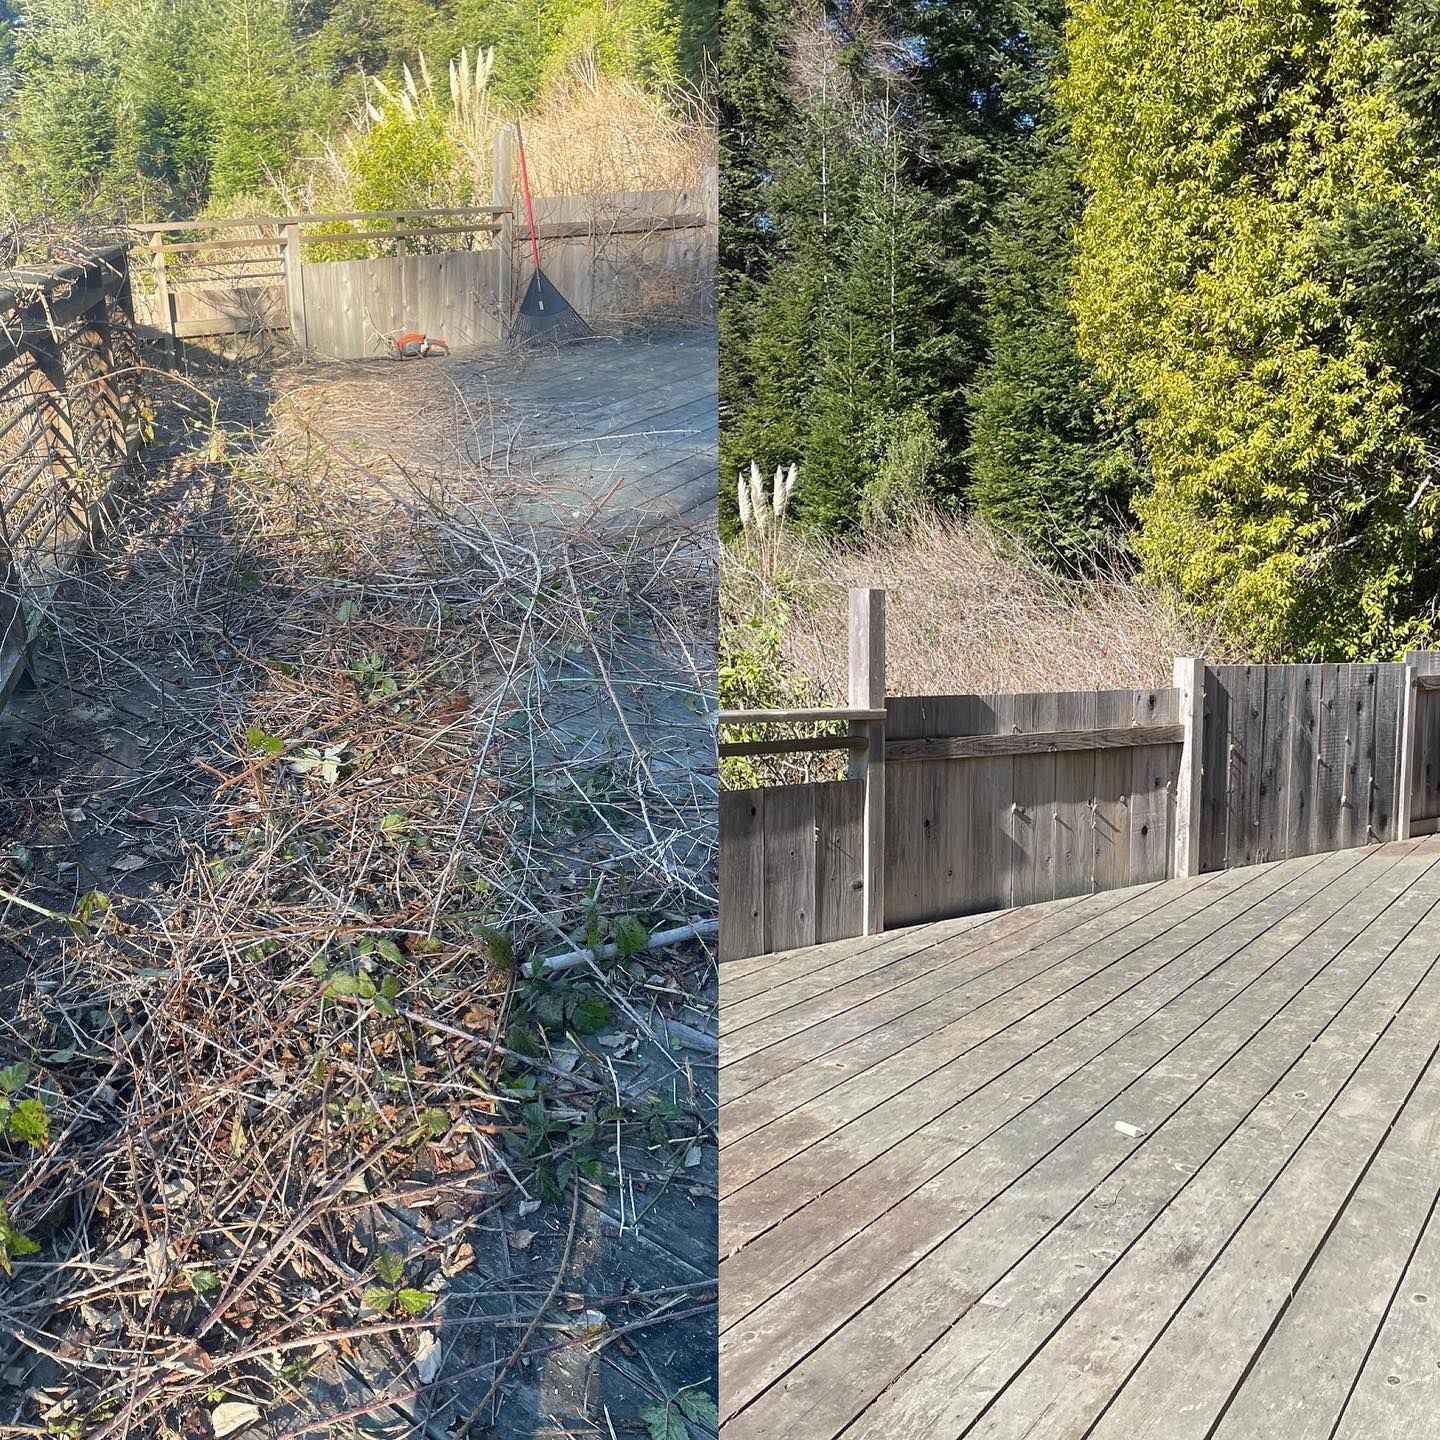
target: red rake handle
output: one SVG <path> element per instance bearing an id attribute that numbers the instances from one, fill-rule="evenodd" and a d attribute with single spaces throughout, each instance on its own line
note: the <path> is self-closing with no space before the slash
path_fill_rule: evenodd
<path id="1" fill-rule="evenodd" d="M 515 124 L 522 185 L 534 268 L 537 273 L 540 268 L 540 260 L 537 234 L 536 230 L 523 137 L 518 119 Z"/>

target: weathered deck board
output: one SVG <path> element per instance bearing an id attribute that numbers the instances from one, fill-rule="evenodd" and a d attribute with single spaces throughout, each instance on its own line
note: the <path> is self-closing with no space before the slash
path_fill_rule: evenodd
<path id="1" fill-rule="evenodd" d="M 765 1045 L 732 1062 L 723 1043 L 722 1101 L 730 1067 L 744 1067 L 749 1126 L 722 1126 L 721 1413 L 729 1440 L 885 1440 L 902 1435 L 1106 1440 L 1431 1434 L 1439 1387 L 1436 1265 L 1440 1259 L 1440 841 L 1427 839 L 1278 863 L 1111 895 L 1115 908 L 1094 916 L 1046 905 L 1026 933 L 987 918 L 948 936 L 917 928 L 904 955 L 943 975 L 946 951 L 963 951 L 959 984 L 888 1020 L 909 979 L 816 1022 L 802 1003 L 769 1011 Z M 803 950 L 745 975 L 750 1000 L 808 973 Z M 1270 758 L 1271 784 L 1296 762 Z M 846 963 L 839 945 L 826 948 L 830 968 Z M 1351 743 L 1364 769 L 1365 735 Z"/>

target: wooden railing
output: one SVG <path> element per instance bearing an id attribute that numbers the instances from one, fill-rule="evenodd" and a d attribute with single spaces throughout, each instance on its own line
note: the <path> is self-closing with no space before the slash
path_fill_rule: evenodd
<path id="1" fill-rule="evenodd" d="M 847 734 L 721 741 L 721 757 L 848 750 L 849 779 L 725 791 L 721 798 L 721 958 L 868 934 L 896 926 L 1440 831 L 1440 654 L 1414 651 L 1400 664 L 1215 666 L 1193 657 L 1176 660 L 1171 688 L 1021 695 L 885 697 L 882 591 L 851 592 L 850 705 L 831 709 L 723 711 L 720 726 L 764 727 L 844 720 Z"/>
<path id="2" fill-rule="evenodd" d="M 436 238 L 451 242 L 463 236 L 471 249 L 479 236 L 487 246 L 507 229 L 509 206 L 471 206 L 375 211 L 323 212 L 150 222 L 131 227 L 144 241 L 136 248 L 144 257 L 149 286 L 145 309 L 150 324 L 161 331 L 171 354 L 181 339 L 262 328 L 290 328 L 303 343 L 303 269 L 307 246 L 384 244 L 389 254 L 403 257 L 413 249 L 428 250 Z M 254 313 L 225 316 L 184 313 L 180 297 L 190 292 L 251 292 Z M 370 228 L 335 230 L 334 226 L 363 224 Z M 259 232 L 241 236 L 218 233 L 238 230 Z"/>
<path id="3" fill-rule="evenodd" d="M 113 514 L 113 484 L 139 448 L 137 369 L 126 247 L 113 244 L 75 262 L 43 270 L 10 272 L 0 277 L 0 704 L 8 695 L 25 667 L 33 613 L 67 571 L 74 556 L 108 526 Z"/>

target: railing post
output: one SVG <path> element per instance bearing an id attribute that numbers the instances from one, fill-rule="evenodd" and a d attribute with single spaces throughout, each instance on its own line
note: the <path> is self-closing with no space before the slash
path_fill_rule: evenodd
<path id="1" fill-rule="evenodd" d="M 852 722 L 852 732 L 857 726 L 867 742 L 865 750 L 853 753 L 850 775 L 864 780 L 863 861 L 863 934 L 880 934 L 885 927 L 885 720 Z M 885 590 L 872 588 L 854 588 L 849 593 L 849 707 L 865 709 L 884 709 L 886 700 Z"/>
<path id="2" fill-rule="evenodd" d="M 1174 660 L 1173 683 L 1179 694 L 1179 718 L 1184 730 L 1177 788 L 1172 874 L 1177 879 L 1199 874 L 1202 803 L 1202 754 L 1205 678 L 1204 659 L 1186 657 Z"/>
<path id="3" fill-rule="evenodd" d="M 1416 734 L 1418 660 L 1422 652 L 1407 652 L 1404 658 L 1404 679 L 1397 725 L 1397 766 L 1395 808 L 1395 838 L 1402 841 L 1411 838 Z"/>
<path id="4" fill-rule="evenodd" d="M 499 307 L 501 339 L 507 339 L 513 318 L 513 216 L 511 212 L 514 181 L 514 161 L 513 138 L 508 128 L 503 125 L 496 128 L 492 153 L 492 206 L 502 209 L 493 242 L 498 253 L 497 302 Z"/>
<path id="5" fill-rule="evenodd" d="M 167 263 L 164 248 L 165 232 L 156 231 L 151 238 L 151 267 L 156 297 L 156 305 L 165 334 L 163 349 L 166 367 L 174 370 L 177 358 L 176 316 L 168 281 Z"/>
<path id="6" fill-rule="evenodd" d="M 308 350 L 308 328 L 304 297 L 303 260 L 299 223 L 291 221 L 283 225 L 280 243 L 290 324 L 294 344 L 301 350 Z"/>

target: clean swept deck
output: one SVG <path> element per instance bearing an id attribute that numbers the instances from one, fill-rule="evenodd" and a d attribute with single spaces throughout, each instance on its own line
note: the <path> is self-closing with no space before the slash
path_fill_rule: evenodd
<path id="1" fill-rule="evenodd" d="M 1430 838 L 1103 893 L 722 966 L 721 1409 L 726 1440 L 960 1440 L 1163 1440 L 1434 1436 L 1440 1383 L 1440 842 Z"/>

